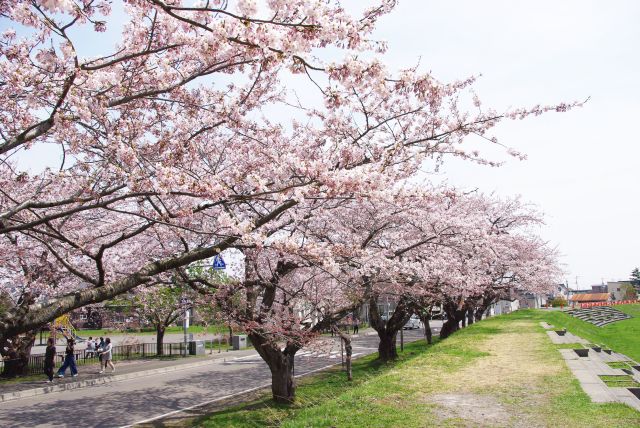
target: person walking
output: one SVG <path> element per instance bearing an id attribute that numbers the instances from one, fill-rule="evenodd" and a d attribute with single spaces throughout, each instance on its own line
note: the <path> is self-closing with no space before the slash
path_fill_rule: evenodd
<path id="1" fill-rule="evenodd" d="M 95 349 L 94 347 L 95 345 L 92 339 L 90 336 L 87 342 L 85 353 L 85 359 L 88 358 L 93 358 L 95 355 Z"/>
<path id="2" fill-rule="evenodd" d="M 100 373 L 104 373 L 108 364 L 111 368 L 113 373 L 115 371 L 115 367 L 112 361 L 112 345 L 110 339 L 111 338 L 106 338 L 105 342 L 105 346 L 103 348 L 101 355 L 104 366 L 100 372 Z"/>
<path id="3" fill-rule="evenodd" d="M 65 349 L 65 358 L 63 364 L 59 369 L 57 373 L 57 377 L 63 378 L 67 368 L 70 368 L 71 373 L 73 377 L 77 377 L 78 373 L 76 365 L 75 358 L 74 339 L 67 339 L 67 345 Z"/>
<path id="4" fill-rule="evenodd" d="M 359 324 L 360 322 L 358 317 L 354 315 L 353 320 L 353 335 L 358 334 L 359 330 Z"/>
<path id="5" fill-rule="evenodd" d="M 54 373 L 55 360 L 56 352 L 55 341 L 51 336 L 47 341 L 47 346 L 45 351 L 44 368 L 44 372 L 47 376 L 49 380 L 45 383 L 53 383 Z"/>
<path id="6" fill-rule="evenodd" d="M 100 337 L 100 341 L 96 343 L 95 349 L 96 349 L 98 356 L 99 360 L 100 368 L 102 371 L 103 361 L 103 354 L 102 354 L 105 344 L 103 337 Z"/>

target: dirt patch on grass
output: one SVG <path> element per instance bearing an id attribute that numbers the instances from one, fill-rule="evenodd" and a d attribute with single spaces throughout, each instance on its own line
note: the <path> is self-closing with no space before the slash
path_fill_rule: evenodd
<path id="1" fill-rule="evenodd" d="M 511 425 L 513 415 L 508 409 L 492 396 L 467 393 L 461 394 L 439 394 L 431 397 L 429 402 L 438 405 L 434 412 L 441 420 L 452 419 L 458 419 L 470 422 L 467 426 L 507 427 Z"/>
<path id="2" fill-rule="evenodd" d="M 544 377 L 558 374 L 563 368 L 558 362 L 548 360 L 540 351 L 544 344 L 545 336 L 535 332 L 529 332 L 525 331 L 515 333 L 505 333 L 492 336 L 479 346 L 481 350 L 490 353 L 490 355 L 479 359 L 474 363 L 458 372 L 454 379 L 463 381 L 467 388 L 475 390 L 499 386 L 500 389 L 538 385 Z"/>
<path id="3" fill-rule="evenodd" d="M 548 401 L 547 392 L 544 385 L 545 378 L 559 374 L 564 370 L 560 360 L 549 358 L 547 339 L 546 335 L 538 331 L 532 322 L 513 323 L 498 333 L 491 335 L 473 347 L 479 351 L 486 352 L 487 356 L 479 357 L 470 364 L 449 375 L 444 382 L 450 393 L 425 396 L 425 401 L 436 405 L 434 412 L 442 422 L 455 421 L 455 426 L 528 427 L 540 426 L 536 417 L 537 409 Z"/>

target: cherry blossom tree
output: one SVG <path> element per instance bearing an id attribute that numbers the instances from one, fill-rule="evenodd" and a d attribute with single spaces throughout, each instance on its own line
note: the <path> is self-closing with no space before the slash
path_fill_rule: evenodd
<path id="1" fill-rule="evenodd" d="M 316 266 L 309 256 L 302 257 L 294 252 L 286 252 L 276 244 L 275 248 L 245 249 L 246 276 L 244 280 L 217 284 L 200 280 L 199 288 L 205 295 L 211 291 L 224 319 L 246 332 L 257 352 L 267 364 L 272 374 L 272 396 L 276 402 L 291 403 L 295 398 L 294 359 L 297 352 L 303 347 L 311 345 L 322 331 L 331 327 L 334 322 L 353 310 L 356 302 L 345 287 L 333 278 L 326 270 Z"/>
<path id="2" fill-rule="evenodd" d="M 352 228 L 350 239 L 360 239 L 361 247 L 369 251 L 357 255 L 349 264 L 359 266 L 360 283 L 369 306 L 370 322 L 380 337 L 379 354 L 382 360 L 397 358 L 396 335 L 413 313 L 422 314 L 429 311 L 433 304 L 443 304 L 450 316 L 443 329 L 443 338 L 454 331 L 467 313 L 468 306 L 480 296 L 488 297 L 489 292 L 507 292 L 513 289 L 544 292 L 555 282 L 559 273 L 555 252 L 537 237 L 535 228 L 542 220 L 535 211 L 517 199 L 504 201 L 493 197 L 471 194 L 467 195 L 447 189 L 432 189 L 426 192 L 413 189 L 396 194 L 389 202 L 372 202 L 356 205 L 357 216 L 347 210 L 339 222 Z M 390 299 L 396 304 L 393 313 L 381 315 L 379 309 L 380 301 Z"/>
<path id="3" fill-rule="evenodd" d="M 322 179 L 322 168 L 346 169 L 329 156 L 315 165 L 313 159 L 330 150 L 321 139 L 313 148 L 303 146 L 323 131 L 309 126 L 310 134 L 295 141 L 281 125 L 264 119 L 263 106 L 287 103 L 280 79 L 285 73 L 306 74 L 315 69 L 327 75 L 327 66 L 312 66 L 305 58 L 317 49 L 332 45 L 350 50 L 382 48 L 366 40 L 378 17 L 387 12 L 393 4 L 382 3 L 353 19 L 338 6 L 301 2 L 271 2 L 268 20 L 258 17 L 254 5 L 243 1 L 232 8 L 217 1 L 190 8 L 176 2 L 134 1 L 124 7 L 129 21 L 123 26 L 121 41 L 112 51 L 89 57 L 79 54 L 77 31 L 103 31 L 111 24 L 109 1 L 2 2 L 1 16 L 34 33 L 24 39 L 11 29 L 4 33 L 0 52 L 3 62 L 2 95 L 9 100 L 0 118 L 3 188 L 2 213 L 3 253 L 12 261 L 5 277 L 18 301 L 24 291 L 38 298 L 8 312 L 0 325 L 4 337 L 28 329 L 74 307 L 108 298 L 146 282 L 155 274 L 210 256 L 272 220 L 304 194 L 300 189 Z M 43 143 L 59 147 L 63 157 L 59 168 L 34 175 L 19 170 L 11 156 Z M 322 192 L 336 192 L 354 180 L 338 173 Z M 55 304 L 43 304 L 43 292 L 56 298 Z M 361 158 L 360 164 L 378 164 L 381 159 Z M 130 269 L 118 268 L 125 253 Z M 350 163 L 348 175 L 356 172 L 358 165 Z M 106 219 L 105 226 L 96 231 L 95 223 Z M 49 278 L 42 276 L 42 264 L 47 266 Z M 331 69 L 345 69 L 338 62 Z M 148 247 L 158 250 L 149 257 Z M 229 74 L 237 78 L 227 83 Z"/>
<path id="4" fill-rule="evenodd" d="M 557 260 L 557 253 L 537 236 L 537 228 L 542 222 L 541 216 L 532 207 L 522 203 L 519 199 L 503 200 L 493 198 L 486 200 L 478 208 L 482 222 L 474 230 L 481 233 L 482 239 L 469 241 L 471 245 L 467 246 L 464 251 L 453 254 L 456 261 L 452 266 L 461 274 L 455 282 L 444 276 L 438 278 L 439 299 L 448 317 L 441 331 L 440 337 L 446 337 L 458 329 L 460 322 L 465 327 L 467 320 L 474 321 L 474 312 L 484 313 L 489 306 L 501 297 L 510 296 L 517 292 L 547 293 L 561 275 Z"/>
<path id="5" fill-rule="evenodd" d="M 193 296 L 193 291 L 189 288 L 175 284 L 166 284 L 162 285 L 152 285 L 148 287 L 140 287 L 136 290 L 135 303 L 136 311 L 140 317 L 151 324 L 156 330 L 157 355 L 163 355 L 164 351 L 163 342 L 166 329 L 170 325 L 183 317 L 186 311 L 191 309 L 194 305 Z"/>
<path id="6" fill-rule="evenodd" d="M 383 0 L 350 16 L 338 2 L 269 0 L 259 7 L 253 2 L 130 0 L 122 6 L 123 24 L 114 17 L 108 0 L 18 0 L 0 3 L 0 17 L 9 24 L 0 39 L 0 94 L 5 101 L 0 114 L 0 276 L 3 288 L 11 295 L 12 308 L 0 315 L 0 349 L 6 339 L 32 330 L 75 308 L 108 299 L 154 281 L 166 281 L 171 272 L 232 247 L 259 248 L 283 230 L 323 211 L 323 204 L 354 197 L 376 199 L 429 164 L 436 165 L 449 155 L 481 163 L 494 164 L 463 144 L 468 135 L 480 136 L 490 144 L 497 143 L 489 131 L 503 119 L 519 119 L 551 110 L 564 111 L 577 104 L 496 111 L 483 107 L 471 89 L 474 77 L 446 84 L 414 68 L 392 73 L 382 62 L 385 44 L 369 39 L 378 19 L 393 9 L 395 1 Z M 44 145 L 57 149 L 61 162 L 42 171 L 24 170 L 18 161 Z M 119 43 L 85 52 L 81 42 L 84 33 L 110 31 L 121 24 Z M 324 54 L 328 47 L 342 54 Z M 298 235 L 290 238 L 290 245 L 297 245 Z"/>

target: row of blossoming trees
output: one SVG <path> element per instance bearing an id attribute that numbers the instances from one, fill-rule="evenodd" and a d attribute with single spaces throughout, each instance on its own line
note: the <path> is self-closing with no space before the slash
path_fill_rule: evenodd
<path id="1" fill-rule="evenodd" d="M 575 104 L 496 111 L 483 107 L 471 89 L 474 78 L 445 84 L 415 69 L 391 71 L 383 63 L 385 44 L 370 38 L 378 20 L 393 9 L 396 1 L 384 0 L 350 14 L 337 2 L 314 0 L 223 1 L 127 0 L 114 11 L 106 0 L 17 0 L 0 2 L 4 31 L 0 40 L 0 248 L 0 285 L 10 307 L 0 315 L 0 349 L 9 340 L 28 342 L 37 328 L 76 308 L 179 279 L 244 329 L 272 371 L 274 399 L 290 401 L 296 393 L 292 375 L 294 354 L 341 317 L 364 304 L 370 305 L 372 324 L 380 336 L 380 357 L 395 358 L 395 335 L 411 314 L 442 303 L 450 318 L 443 335 L 457 329 L 458 321 L 471 309 L 480 314 L 496 297 L 511 289 L 543 290 L 556 276 L 555 253 L 534 234 L 541 217 L 525 204 L 433 185 L 412 185 L 417 174 L 425 175 L 452 156 L 493 166 L 493 162 L 463 144 L 469 135 L 497 145 L 489 132 L 498 122 L 572 108 Z M 246 271 L 242 280 L 221 282 L 190 274 L 188 267 L 231 247 L 243 251 Z M 393 295 L 399 304 L 388 321 L 378 314 L 376 302 L 380 295 Z M 58 154 L 43 171 L 24 168 L 43 148 Z M 88 33 L 116 34 L 117 44 Z"/>

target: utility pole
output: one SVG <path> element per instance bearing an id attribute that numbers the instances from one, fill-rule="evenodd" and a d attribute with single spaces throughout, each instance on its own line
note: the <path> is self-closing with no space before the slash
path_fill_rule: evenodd
<path id="1" fill-rule="evenodd" d="M 184 347 L 183 356 L 186 357 L 187 355 L 187 347 L 188 343 L 187 339 L 188 325 L 189 310 L 187 306 L 187 299 L 183 298 L 182 297 L 181 302 L 184 306 L 185 304 L 185 310 L 184 314 L 183 319 Z"/>

